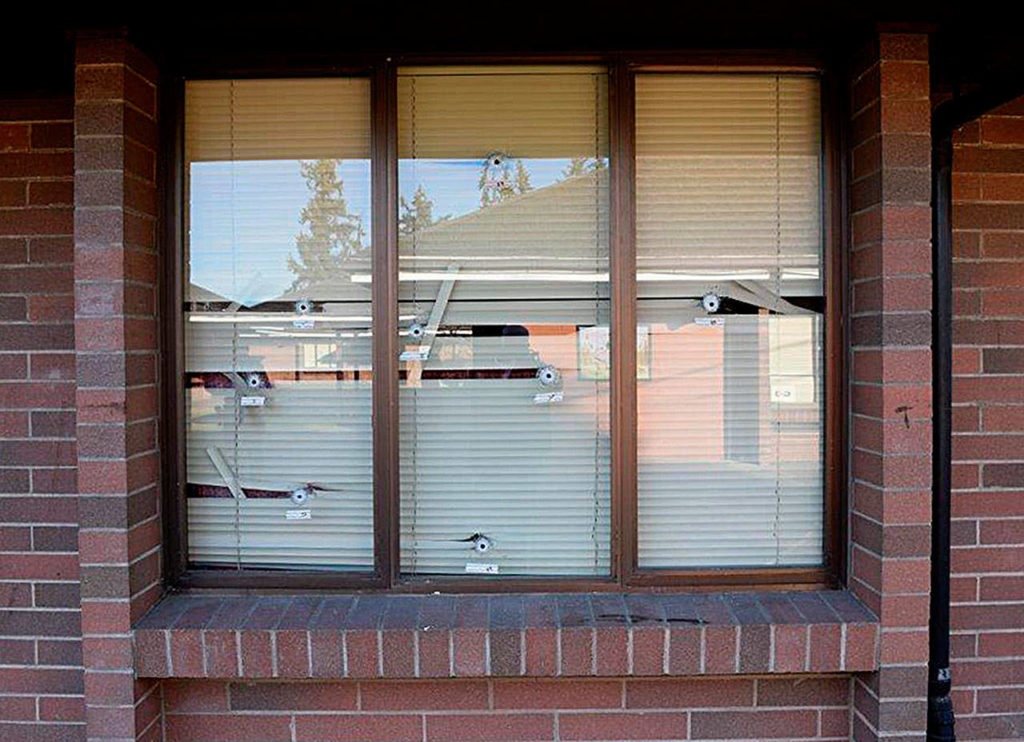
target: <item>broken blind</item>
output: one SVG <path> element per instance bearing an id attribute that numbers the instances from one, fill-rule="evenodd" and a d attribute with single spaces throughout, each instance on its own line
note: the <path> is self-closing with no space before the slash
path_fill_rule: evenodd
<path id="1" fill-rule="evenodd" d="M 407 68 L 399 71 L 399 269 L 401 341 L 401 561 L 403 572 L 418 574 L 607 574 L 610 561 L 608 359 L 608 142 L 607 79 L 604 68 L 562 67 Z"/>
<path id="2" fill-rule="evenodd" d="M 370 89 L 364 78 L 191 81 L 185 87 L 187 211 L 185 335 L 187 483 L 189 560 L 195 565 L 230 568 L 261 567 L 373 569 L 370 290 Z"/>
<path id="3" fill-rule="evenodd" d="M 820 104 L 818 79 L 810 76 L 749 74 L 640 74 L 636 82 L 636 211 L 638 323 L 645 340 L 638 391 L 638 566 L 658 568 L 820 565 L 822 560 L 823 480 L 822 453 L 822 265 Z"/>

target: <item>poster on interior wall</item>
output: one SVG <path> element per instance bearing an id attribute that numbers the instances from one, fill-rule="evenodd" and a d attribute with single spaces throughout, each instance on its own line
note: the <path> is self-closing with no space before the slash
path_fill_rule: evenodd
<path id="1" fill-rule="evenodd" d="M 610 332 L 608 326 L 577 327 L 577 343 L 579 378 L 585 381 L 606 381 L 610 379 Z M 649 328 L 645 325 L 638 325 L 636 353 L 637 357 L 637 380 L 652 380 L 651 348 Z"/>

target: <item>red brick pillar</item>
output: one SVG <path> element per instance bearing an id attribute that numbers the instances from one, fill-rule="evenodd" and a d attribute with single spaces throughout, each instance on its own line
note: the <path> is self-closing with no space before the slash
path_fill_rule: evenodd
<path id="1" fill-rule="evenodd" d="M 152 63 L 121 38 L 80 38 L 76 48 L 75 91 L 75 320 L 78 385 L 77 398 L 78 472 L 81 526 L 79 536 L 87 730 L 88 740 L 159 739 L 161 735 L 159 685 L 133 678 L 131 623 L 153 604 L 160 594 L 159 464 L 157 448 L 156 207 L 156 71 Z"/>
<path id="2" fill-rule="evenodd" d="M 849 265 L 851 292 L 850 331 L 852 350 L 851 397 L 851 488 L 849 587 L 881 619 L 880 671 L 854 679 L 854 740 L 923 739 L 926 725 L 931 479 L 931 385 L 930 124 L 928 43 L 925 34 L 882 33 L 875 37 L 851 69 L 851 205 L 852 237 Z"/>

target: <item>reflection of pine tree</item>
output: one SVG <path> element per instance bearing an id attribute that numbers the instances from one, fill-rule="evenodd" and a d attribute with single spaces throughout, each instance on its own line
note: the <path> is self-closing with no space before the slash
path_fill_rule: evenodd
<path id="1" fill-rule="evenodd" d="M 583 157 L 573 157 L 569 165 L 562 171 L 561 176 L 563 180 L 583 174 L 586 170 L 586 165 L 589 158 Z"/>
<path id="2" fill-rule="evenodd" d="M 494 182 L 490 180 L 486 166 L 481 172 L 478 182 L 478 187 L 480 191 L 480 201 L 481 207 L 486 207 L 506 199 L 514 194 L 514 190 L 511 184 L 503 180 L 499 182 Z"/>
<path id="3" fill-rule="evenodd" d="M 349 214 L 344 196 L 343 183 L 337 173 L 338 159 L 320 159 L 300 162 L 300 171 L 312 195 L 299 216 L 305 230 L 296 237 L 297 256 L 289 256 L 288 267 L 296 275 L 291 290 L 299 290 L 325 280 L 337 279 L 345 267 L 346 262 L 365 249 L 363 242 L 365 235 L 359 215 Z"/>
<path id="4" fill-rule="evenodd" d="M 515 189 L 520 194 L 532 190 L 529 173 L 521 160 L 516 160 L 515 167 Z"/>
<path id="5" fill-rule="evenodd" d="M 569 178 L 604 169 L 605 165 L 605 158 L 592 158 L 583 156 L 581 157 L 573 157 L 568 165 L 563 169 L 560 179 L 564 180 Z"/>
<path id="6" fill-rule="evenodd" d="M 511 173 L 505 170 L 504 177 L 499 181 L 495 182 L 490 179 L 494 174 L 490 165 L 486 162 L 481 170 L 478 182 L 481 207 L 485 207 L 505 200 L 509 198 L 532 190 L 529 172 L 521 160 L 517 159 Z"/>
<path id="7" fill-rule="evenodd" d="M 411 203 L 404 198 L 400 196 L 399 232 L 403 234 L 411 234 L 441 221 L 449 219 L 451 215 L 446 215 L 435 219 L 433 215 L 434 204 L 429 198 L 421 185 L 419 185 L 413 195 Z"/>

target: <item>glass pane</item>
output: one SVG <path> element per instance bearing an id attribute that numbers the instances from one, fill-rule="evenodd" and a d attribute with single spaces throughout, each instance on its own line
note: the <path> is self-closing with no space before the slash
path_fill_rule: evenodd
<path id="1" fill-rule="evenodd" d="M 369 83 L 364 79 L 192 81 L 186 91 L 186 139 L 188 222 L 185 307 L 187 484 L 190 562 L 197 566 L 228 568 L 320 568 L 370 570 L 373 566 L 371 385 Z"/>
<path id="2" fill-rule="evenodd" d="M 823 508 L 822 353 L 823 324 L 819 98 L 817 79 L 807 76 L 639 74 L 636 87 L 636 156 L 638 323 L 649 335 L 642 361 L 651 371 L 638 379 L 638 563 L 645 568 L 821 565 Z"/>
<path id="3" fill-rule="evenodd" d="M 401 354 L 402 570 L 413 574 L 607 574 L 610 565 L 608 287 L 607 79 L 599 69 L 405 69 L 399 75 L 400 304 Z"/>

